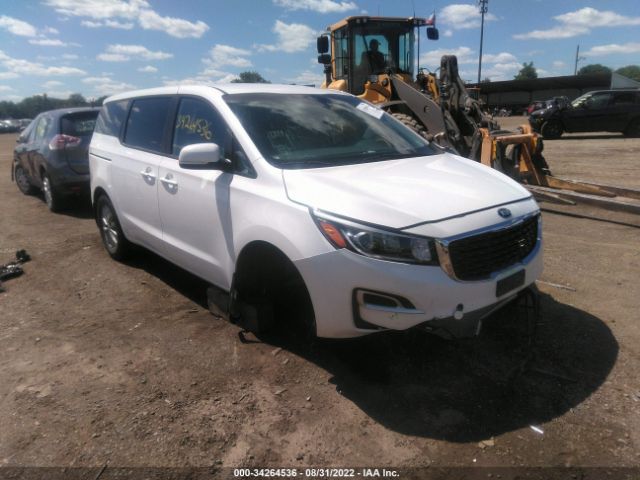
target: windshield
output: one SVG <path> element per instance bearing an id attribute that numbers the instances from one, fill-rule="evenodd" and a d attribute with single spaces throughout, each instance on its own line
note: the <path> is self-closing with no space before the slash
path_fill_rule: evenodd
<path id="1" fill-rule="evenodd" d="M 352 96 L 336 94 L 282 94 L 260 93 L 227 95 L 224 98 L 266 160 L 281 168 L 308 168 L 370 162 L 436 154 L 435 150 L 422 138 L 379 109 Z"/>

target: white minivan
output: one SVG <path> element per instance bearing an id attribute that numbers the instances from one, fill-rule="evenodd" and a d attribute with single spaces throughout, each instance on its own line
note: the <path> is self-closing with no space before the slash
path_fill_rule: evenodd
<path id="1" fill-rule="evenodd" d="M 164 87 L 114 95 L 104 102 L 90 146 L 91 191 L 96 218 L 107 252 L 119 260 L 137 243 L 198 276 L 228 295 L 227 309 L 232 320 L 253 311 L 258 325 L 278 320 L 278 306 L 302 301 L 310 314 L 299 320 L 317 336 L 339 338 L 359 336 L 383 330 L 424 329 L 458 333 L 464 325 L 477 333 L 481 319 L 511 300 L 538 278 L 542 270 L 540 209 L 528 191 L 498 171 L 451 154 L 426 141 L 381 110 L 347 93 L 296 86 L 228 84 Z"/>

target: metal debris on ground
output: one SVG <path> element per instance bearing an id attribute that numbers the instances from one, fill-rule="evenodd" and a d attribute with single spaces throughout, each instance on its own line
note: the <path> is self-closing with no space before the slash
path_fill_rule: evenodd
<path id="1" fill-rule="evenodd" d="M 567 285 L 559 284 L 551 282 L 541 280 L 537 280 L 537 284 L 538 283 L 551 286 L 560 289 L 568 290 L 569 291 L 576 292 L 576 288 Z"/>
<path id="2" fill-rule="evenodd" d="M 542 434 L 544 434 L 544 431 L 540 428 L 536 426 L 532 425 L 530 425 L 530 429 L 537 433 Z"/>
<path id="3" fill-rule="evenodd" d="M 7 263 L 7 264 L 0 266 L 0 292 L 4 292 L 5 290 L 2 285 L 2 281 L 22 275 L 24 272 L 22 268 L 22 264 L 25 263 L 31 259 L 28 253 L 24 250 L 18 250 L 15 255 L 16 259 L 15 261 Z"/>

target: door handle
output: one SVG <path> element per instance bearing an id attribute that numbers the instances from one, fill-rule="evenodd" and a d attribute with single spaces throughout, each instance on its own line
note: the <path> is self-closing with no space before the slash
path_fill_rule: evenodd
<path id="1" fill-rule="evenodd" d="M 178 185 L 177 181 L 173 180 L 173 175 L 169 174 L 167 174 L 163 179 L 162 177 L 161 182 L 171 188 L 176 188 Z"/>
<path id="2" fill-rule="evenodd" d="M 151 167 L 148 167 L 144 170 L 140 171 L 141 176 L 148 180 L 155 180 L 156 178 L 156 176 L 152 174 L 153 170 Z"/>

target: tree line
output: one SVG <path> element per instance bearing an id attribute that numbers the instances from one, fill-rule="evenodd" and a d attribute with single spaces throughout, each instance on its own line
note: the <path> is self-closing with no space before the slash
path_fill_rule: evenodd
<path id="1" fill-rule="evenodd" d="M 576 74 L 581 75 L 604 73 L 610 74 L 613 72 L 617 73 L 633 80 L 640 81 L 640 66 L 636 65 L 630 65 L 616 69 L 615 71 L 608 67 L 600 64 L 592 64 L 581 67 Z M 532 62 L 525 62 L 518 73 L 514 78 L 515 80 L 534 79 L 538 78 L 537 71 Z"/>
<path id="2" fill-rule="evenodd" d="M 13 118 L 13 119 L 34 118 L 41 112 L 62 108 L 101 106 L 104 100 L 108 96 L 103 96 L 94 100 L 88 100 L 78 93 L 74 93 L 66 99 L 60 99 L 47 96 L 46 94 L 27 97 L 16 103 L 12 101 L 0 101 L 0 119 Z M 257 72 L 253 71 L 241 72 L 236 79 L 232 80 L 232 83 L 270 83 Z"/>
<path id="3" fill-rule="evenodd" d="M 47 96 L 46 94 L 27 97 L 16 103 L 12 101 L 0 101 L 0 118 L 11 118 L 15 119 L 30 118 L 35 118 L 39 113 L 50 110 L 61 108 L 82 107 L 101 106 L 103 101 L 107 97 L 104 96 L 94 100 L 87 100 L 80 94 L 76 93 L 71 95 L 66 99 L 60 99 Z"/>

